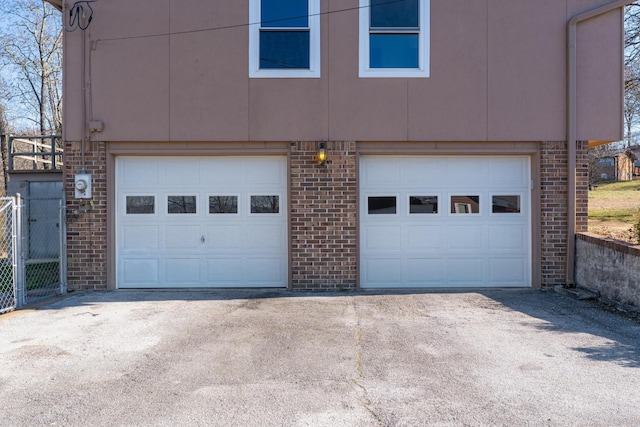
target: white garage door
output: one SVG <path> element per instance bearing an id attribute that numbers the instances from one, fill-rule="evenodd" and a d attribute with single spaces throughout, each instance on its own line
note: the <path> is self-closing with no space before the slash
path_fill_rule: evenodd
<path id="1" fill-rule="evenodd" d="M 528 157 L 392 157 L 362 156 L 360 167 L 360 198 L 361 286 L 367 288 L 388 287 L 498 287 L 531 285 L 531 207 L 530 161 Z"/>
<path id="2" fill-rule="evenodd" d="M 285 287 L 287 282 L 286 157 L 121 157 L 116 160 L 116 229 L 117 287 L 122 288 L 198 287 Z"/>

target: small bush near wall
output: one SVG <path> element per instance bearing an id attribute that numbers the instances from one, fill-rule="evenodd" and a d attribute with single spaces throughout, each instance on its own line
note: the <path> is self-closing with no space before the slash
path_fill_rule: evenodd
<path id="1" fill-rule="evenodd" d="M 626 304 L 630 304 L 640 307 L 640 246 L 634 246 L 607 239 L 588 233 L 578 233 L 576 237 L 576 285 L 594 291 L 598 291 L 604 297 Z"/>

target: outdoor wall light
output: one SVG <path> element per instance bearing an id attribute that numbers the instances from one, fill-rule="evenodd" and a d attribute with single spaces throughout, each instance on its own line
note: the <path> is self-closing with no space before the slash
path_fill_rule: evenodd
<path id="1" fill-rule="evenodd" d="M 327 151 L 325 142 L 320 142 L 318 146 L 317 153 L 317 160 L 319 165 L 323 165 L 326 163 L 327 157 Z"/>

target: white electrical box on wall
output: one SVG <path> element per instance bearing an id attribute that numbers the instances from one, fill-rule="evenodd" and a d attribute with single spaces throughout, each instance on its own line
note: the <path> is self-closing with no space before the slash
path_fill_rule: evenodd
<path id="1" fill-rule="evenodd" d="M 75 191 L 75 198 L 86 199 L 91 197 L 91 174 L 75 174 L 75 181 L 74 185 Z"/>

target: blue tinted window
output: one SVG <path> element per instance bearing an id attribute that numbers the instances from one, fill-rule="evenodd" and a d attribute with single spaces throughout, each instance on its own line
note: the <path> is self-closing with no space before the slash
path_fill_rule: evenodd
<path id="1" fill-rule="evenodd" d="M 370 68 L 419 68 L 419 38 L 418 34 L 370 34 Z"/>
<path id="2" fill-rule="evenodd" d="M 261 0 L 261 27 L 308 27 L 308 0 Z"/>
<path id="3" fill-rule="evenodd" d="M 260 34 L 260 69 L 308 69 L 310 65 L 310 36 L 308 31 L 262 31 Z"/>
<path id="4" fill-rule="evenodd" d="M 370 26 L 374 28 L 384 27 L 407 28 L 419 28 L 419 0 L 400 0 L 396 1 L 382 0 L 370 0 Z"/>

